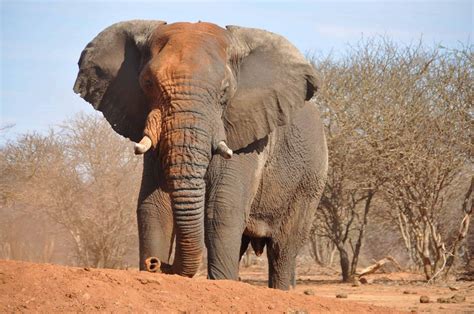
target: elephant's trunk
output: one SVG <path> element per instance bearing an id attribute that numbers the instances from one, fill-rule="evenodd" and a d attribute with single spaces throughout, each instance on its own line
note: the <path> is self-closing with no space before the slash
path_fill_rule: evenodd
<path id="1" fill-rule="evenodd" d="M 171 194 L 176 228 L 176 242 L 175 259 L 172 268 L 172 272 L 181 275 L 191 277 L 195 275 L 199 268 L 201 262 L 204 243 L 204 213 L 205 185 L 203 179 L 201 184 L 197 184 L 193 187 L 175 191 Z"/>
<path id="2" fill-rule="evenodd" d="M 200 265 L 204 244 L 204 221 L 205 187 L 204 177 L 211 157 L 211 143 L 212 137 L 209 131 L 209 119 L 194 112 L 184 111 L 178 111 L 163 118 L 163 131 L 160 144 L 161 160 L 163 166 L 168 187 L 170 191 L 176 229 L 176 246 L 174 263 L 171 268 L 173 273 L 191 277 L 196 273 Z"/>

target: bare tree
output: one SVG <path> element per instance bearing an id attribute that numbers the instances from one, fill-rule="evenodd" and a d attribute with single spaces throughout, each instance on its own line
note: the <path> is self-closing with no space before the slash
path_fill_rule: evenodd
<path id="1" fill-rule="evenodd" d="M 367 124 L 365 115 L 378 103 L 383 96 L 383 91 L 377 88 L 380 83 L 375 71 L 370 68 L 371 64 L 366 64 L 367 54 L 370 47 L 365 46 L 361 52 L 357 50 L 337 63 L 330 59 L 314 60 L 319 71 L 323 76 L 323 84 L 321 93 L 316 97 L 315 101 L 322 109 L 329 149 L 329 169 L 325 192 L 322 197 L 316 221 L 315 232 L 320 235 L 330 239 L 339 252 L 339 257 L 343 281 L 349 281 L 355 274 L 374 198 L 385 180 L 379 159 L 371 142 L 373 124 Z M 352 252 L 352 258 L 350 258 L 349 248 Z"/>
<path id="2" fill-rule="evenodd" d="M 344 57 L 336 61 L 330 58 L 313 60 L 323 77 L 322 92 L 314 99 L 322 110 L 327 129 L 330 165 L 328 183 L 320 204 L 315 231 L 330 239 L 339 250 L 343 280 L 347 282 L 355 273 L 371 211 L 375 204 L 378 211 L 388 208 L 391 221 L 398 224 L 400 233 L 413 261 L 423 265 L 427 279 L 434 278 L 445 265 L 448 252 L 444 235 L 440 233 L 441 217 L 447 206 L 447 193 L 462 170 L 470 165 L 472 130 L 468 127 L 472 117 L 473 92 L 472 49 L 468 47 L 462 51 L 448 50 L 440 47 L 428 49 L 421 44 L 400 47 L 383 38 L 362 41 Z M 351 248 L 352 260 L 348 257 Z"/>
<path id="3" fill-rule="evenodd" d="M 426 279 L 433 279 L 444 269 L 449 252 L 446 234 L 453 229 L 442 232 L 444 211 L 452 211 L 453 205 L 447 202 L 450 188 L 466 166 L 472 170 L 470 143 L 472 136 L 469 114 L 473 95 L 469 87 L 473 83 L 472 62 L 472 51 L 426 51 L 419 46 L 403 55 L 405 61 L 397 72 L 405 74 L 397 87 L 401 94 L 410 96 L 406 101 L 393 103 L 392 111 L 385 115 L 387 121 L 394 121 L 393 128 L 401 124 L 402 128 L 398 128 L 396 132 L 392 132 L 392 153 L 385 161 L 390 170 L 390 180 L 384 192 L 386 201 L 396 210 L 396 219 L 406 246 L 415 262 L 423 266 Z"/>
<path id="4" fill-rule="evenodd" d="M 311 256 L 318 265 L 323 266 L 331 267 L 334 263 L 334 259 L 337 248 L 331 240 L 317 232 L 313 231 L 310 236 L 309 243 L 309 252 Z M 319 229 L 319 223 L 316 219 L 313 227 L 314 231 Z"/>
<path id="5" fill-rule="evenodd" d="M 26 213 L 42 213 L 69 234 L 73 246 L 70 250 L 77 264 L 86 266 L 103 267 L 123 267 L 125 256 L 136 248 L 136 225 L 134 212 L 141 168 L 139 157 L 135 157 L 128 141 L 121 138 L 112 131 L 104 119 L 96 116 L 80 114 L 66 123 L 55 132 L 51 131 L 48 135 L 28 134 L 21 137 L 15 142 L 8 143 L 2 150 L 2 169 L 5 174 L 0 185 L 2 192 L 2 202 L 11 208 L 15 207 Z"/>

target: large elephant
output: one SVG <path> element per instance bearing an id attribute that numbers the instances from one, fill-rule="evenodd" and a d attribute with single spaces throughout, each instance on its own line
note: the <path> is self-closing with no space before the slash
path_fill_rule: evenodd
<path id="1" fill-rule="evenodd" d="M 327 148 L 322 124 L 316 107 L 308 102 L 317 88 L 317 79 L 313 67 L 284 37 L 262 30 L 230 26 L 225 29 L 210 23 L 167 23 L 160 21 L 135 20 L 114 24 L 98 34 L 84 49 L 79 60 L 79 73 L 73 89 L 104 115 L 116 132 L 136 142 L 136 154 L 144 154 L 144 167 L 137 212 L 140 250 L 140 269 L 153 270 L 160 267 L 163 272 L 193 277 L 199 267 L 205 242 L 208 252 L 208 277 L 212 279 L 238 279 L 239 259 L 250 243 L 258 255 L 266 245 L 269 264 L 269 287 L 288 289 L 294 272 L 297 252 L 308 235 L 325 182 L 327 169 Z M 173 264 L 169 264 L 174 240 L 176 244 Z"/>

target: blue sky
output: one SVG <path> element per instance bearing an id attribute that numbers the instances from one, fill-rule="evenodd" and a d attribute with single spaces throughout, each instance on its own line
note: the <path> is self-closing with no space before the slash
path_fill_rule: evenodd
<path id="1" fill-rule="evenodd" d="M 92 107 L 73 92 L 72 88 L 77 72 L 77 61 L 83 48 L 96 34 L 109 25 L 119 21 L 133 19 L 157 19 L 171 22 L 204 20 L 223 26 L 231 24 L 265 29 L 285 36 L 304 53 L 336 53 L 345 51 L 348 44 L 355 43 L 363 36 L 368 37 L 379 34 L 387 36 L 398 42 L 407 43 L 418 40 L 422 36 L 425 43 L 429 45 L 440 43 L 448 47 L 457 47 L 462 43 L 472 42 L 473 22 L 473 1 L 274 1 L 239 2 L 221 1 L 171 1 L 10 1 L 0 0 L 1 5 L 0 104 L 0 125 L 14 124 L 13 128 L 0 133 L 0 145 L 26 131 L 44 132 L 51 126 L 57 125 L 80 111 L 93 112 Z"/>

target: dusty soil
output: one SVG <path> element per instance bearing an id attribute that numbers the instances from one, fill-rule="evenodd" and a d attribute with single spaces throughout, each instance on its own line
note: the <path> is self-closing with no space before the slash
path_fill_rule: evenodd
<path id="1" fill-rule="evenodd" d="M 409 273 L 376 274 L 366 277 L 368 283 L 357 286 L 340 283 L 336 272 L 327 269 L 299 268 L 297 288 L 288 292 L 278 291 L 266 288 L 266 273 L 264 267 L 257 265 L 241 269 L 241 278 L 243 282 L 221 281 L 209 281 L 202 276 L 191 279 L 181 277 L 141 272 L 134 270 L 89 269 L 54 265 L 0 260 L 0 313 L 17 312 L 145 312 L 248 312 L 256 313 L 267 312 L 285 312 L 289 313 L 320 312 L 393 313 L 401 311 L 424 312 L 474 312 L 474 283 L 466 281 L 447 284 L 428 285 L 423 282 L 421 276 Z M 466 296 L 465 302 L 451 304 L 442 304 L 435 302 L 439 297 L 448 298 L 455 294 Z M 432 302 L 424 304 L 419 303 L 422 295 L 428 296 Z M 346 294 L 348 298 L 338 299 L 336 294 Z"/>
<path id="2" fill-rule="evenodd" d="M 298 279 L 296 288 L 292 292 L 298 294 L 310 293 L 317 297 L 333 298 L 338 294 L 346 294 L 347 298 L 341 300 L 355 301 L 361 304 L 367 304 L 387 307 L 401 311 L 418 312 L 449 313 L 474 313 L 474 281 L 452 281 L 448 283 L 442 282 L 434 284 L 427 284 L 421 274 L 401 272 L 387 273 L 378 273 L 364 277 L 368 283 L 358 285 L 341 283 L 339 272 L 328 268 L 323 269 L 316 267 L 313 262 L 312 266 L 299 265 Z M 241 270 L 241 278 L 244 282 L 262 286 L 266 285 L 266 267 L 258 264 Z M 463 296 L 465 300 L 458 303 L 437 303 L 438 298 L 450 298 L 454 295 Z M 430 303 L 419 303 L 422 295 L 429 296 Z"/>
<path id="3" fill-rule="evenodd" d="M 243 282 L 221 281 L 210 281 L 203 278 L 188 279 L 182 277 L 148 273 L 129 270 L 88 269 L 45 264 L 36 264 L 24 262 L 0 260 L 0 312 L 88 312 L 92 311 L 113 312 L 248 312 L 256 313 L 267 312 L 286 312 L 291 313 L 314 312 L 335 312 L 396 313 L 393 309 L 358 303 L 348 300 L 340 300 L 332 296 L 327 297 L 304 295 L 300 290 L 285 292 L 252 285 Z"/>

